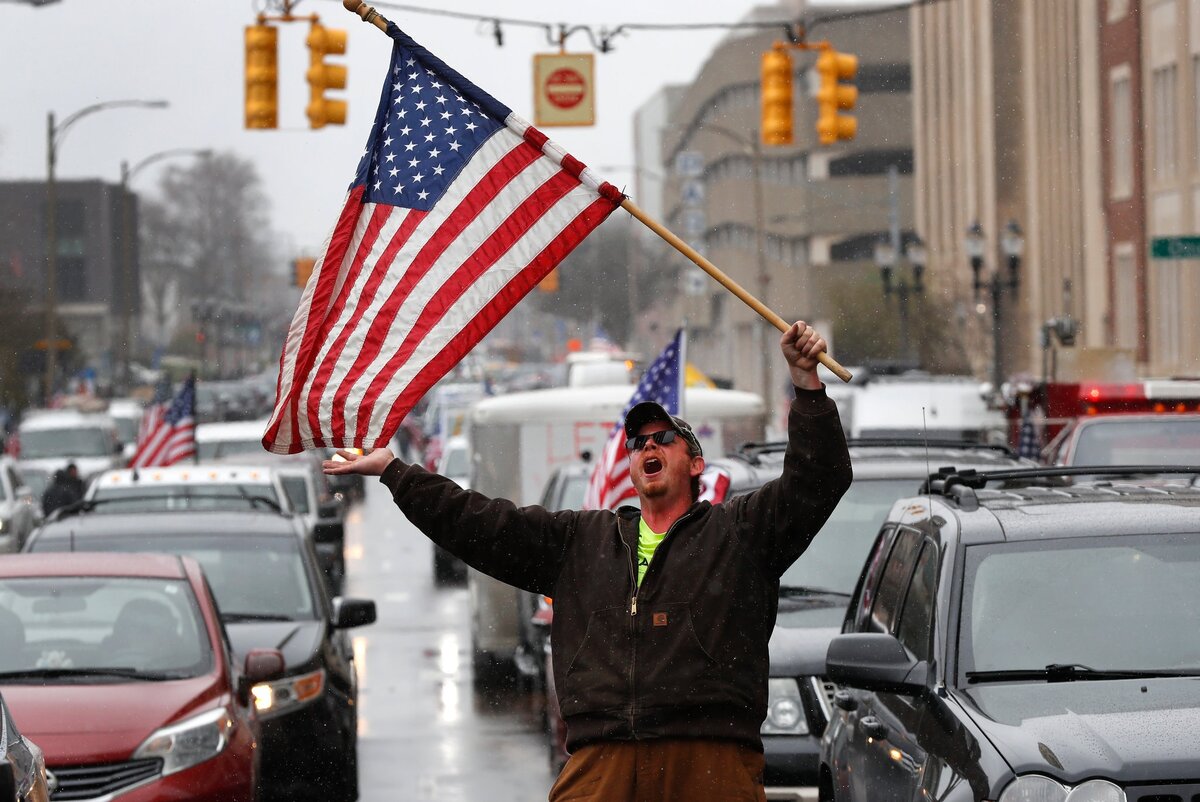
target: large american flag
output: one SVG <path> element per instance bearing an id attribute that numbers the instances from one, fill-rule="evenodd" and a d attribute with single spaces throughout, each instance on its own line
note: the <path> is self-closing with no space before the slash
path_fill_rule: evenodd
<path id="1" fill-rule="evenodd" d="M 168 399 L 150 405 L 143 414 L 138 435 L 137 448 L 129 463 L 130 467 L 155 467 L 172 465 L 195 456 L 195 376 L 189 376 L 173 399 Z"/>
<path id="2" fill-rule="evenodd" d="M 584 509 L 614 509 L 624 501 L 637 496 L 629 475 L 628 452 L 625 445 L 624 421 L 629 412 L 635 405 L 644 401 L 656 401 L 672 415 L 678 415 L 684 391 L 684 373 L 686 340 L 684 332 L 681 328 L 664 350 L 647 369 L 613 429 L 600 457 L 591 473 L 583 505 Z"/>
<path id="3" fill-rule="evenodd" d="M 293 453 L 310 447 L 385 447 L 411 407 L 623 200 L 620 190 L 598 178 L 541 133 L 389 24 L 393 45 L 391 65 L 372 130 L 339 219 L 310 278 L 284 344 L 276 404 L 262 443 L 273 453 Z"/>

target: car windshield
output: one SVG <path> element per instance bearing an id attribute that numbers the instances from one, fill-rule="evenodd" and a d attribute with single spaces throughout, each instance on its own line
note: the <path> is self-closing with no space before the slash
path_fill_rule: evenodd
<path id="1" fill-rule="evenodd" d="M 49 481 L 49 473 L 39 470 L 22 468 L 20 472 L 23 480 L 35 499 L 41 498 Z"/>
<path id="2" fill-rule="evenodd" d="M 72 536 L 57 533 L 52 537 L 39 537 L 32 547 L 32 551 L 60 551 L 69 545 L 76 551 L 131 552 L 140 551 L 162 552 L 193 557 L 203 566 L 223 616 L 248 616 L 290 620 L 312 620 L 316 618 L 314 598 L 298 543 L 293 537 L 261 537 L 253 533 L 212 535 L 171 534 L 109 537 L 101 535 Z"/>
<path id="3" fill-rule="evenodd" d="M 82 426 L 48 429 L 23 430 L 19 433 L 21 459 L 35 459 L 65 457 L 111 456 L 113 452 L 113 443 L 109 431 L 99 426 Z"/>
<path id="4" fill-rule="evenodd" d="M 1146 671 L 1200 668 L 1200 655 L 1194 635 L 1200 630 L 1200 533 L 1176 535 L 1117 536 L 1036 542 L 1023 541 L 968 547 L 962 600 L 963 620 L 960 625 L 959 672 L 1039 671 L 1050 666 L 1077 665 L 1100 671 Z"/>
<path id="5" fill-rule="evenodd" d="M 1100 423 L 1081 426 L 1071 462 L 1076 465 L 1153 465 L 1190 464 L 1196 461 L 1196 455 L 1200 453 L 1200 415 L 1186 417 L 1149 420 L 1121 420 L 1115 416 Z"/>
<path id="6" fill-rule="evenodd" d="M 780 581 L 782 587 L 820 588 L 846 594 L 853 592 L 867 554 L 893 503 L 898 499 L 914 493 L 919 483 L 918 479 L 894 479 L 878 480 L 856 479 L 820 531 L 800 558 L 785 571 Z"/>
<path id="7" fill-rule="evenodd" d="M 560 492 L 559 509 L 574 510 L 582 509 L 589 480 L 589 474 L 572 474 L 563 478 Z"/>
<path id="8" fill-rule="evenodd" d="M 114 422 L 116 426 L 119 441 L 123 443 L 136 443 L 139 425 L 139 421 L 133 418 L 119 417 L 114 417 Z"/>
<path id="9" fill-rule="evenodd" d="M 86 676 L 89 682 L 127 678 L 164 679 L 192 677 L 211 670 L 213 655 L 199 608 L 188 583 L 182 580 L 112 577 L 0 578 L 0 682 L 70 682 Z"/>
<path id="10" fill-rule="evenodd" d="M 117 487 L 97 486 L 90 500 L 101 502 L 94 507 L 96 513 L 117 513 L 180 510 L 223 510 L 276 509 L 280 507 L 280 500 L 273 485 L 262 483 L 252 484 L 229 482 L 198 485 L 142 485 Z"/>

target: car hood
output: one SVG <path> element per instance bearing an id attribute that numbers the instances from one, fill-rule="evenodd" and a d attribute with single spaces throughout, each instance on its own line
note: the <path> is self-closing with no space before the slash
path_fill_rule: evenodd
<path id="1" fill-rule="evenodd" d="M 43 749 L 47 765 L 53 766 L 129 760 L 132 754 L 151 733 L 196 711 L 213 707 L 222 702 L 219 688 L 211 674 L 193 679 L 158 682 L 129 682 L 106 684 L 53 683 L 42 685 L 7 684 L 3 688 L 3 696 L 21 733 Z"/>
<path id="2" fill-rule="evenodd" d="M 323 621 L 293 621 L 289 622 L 251 622 L 227 623 L 226 627 L 234 652 L 243 657 L 250 649 L 278 649 L 282 652 L 287 670 L 301 667 L 310 662 L 319 649 L 325 625 Z"/>
<path id="3" fill-rule="evenodd" d="M 1200 678 L 1167 678 L 1150 680 L 1093 681 L 982 686 L 963 692 L 968 711 L 1016 773 L 1033 772 L 1049 773 L 1068 783 L 1092 777 L 1108 777 L 1122 783 L 1163 780 L 1194 775 L 1196 757 L 1195 734 L 1200 731 Z"/>
<path id="4" fill-rule="evenodd" d="M 826 670 L 825 665 L 829 642 L 840 633 L 840 627 L 825 627 L 807 628 L 789 627 L 777 622 L 769 643 L 770 670 L 771 676 L 824 676 Z"/>

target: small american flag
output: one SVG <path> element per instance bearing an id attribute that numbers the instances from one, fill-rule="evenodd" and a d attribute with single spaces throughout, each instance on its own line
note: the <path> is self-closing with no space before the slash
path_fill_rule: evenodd
<path id="1" fill-rule="evenodd" d="M 600 457 L 591 474 L 583 505 L 584 509 L 614 509 L 624 501 L 636 496 L 629 474 L 628 454 L 625 444 L 624 420 L 635 405 L 644 401 L 654 401 L 660 404 L 672 415 L 678 415 L 684 390 L 684 351 L 687 341 L 681 328 L 664 350 L 647 369 L 613 429 Z"/>
<path id="2" fill-rule="evenodd" d="M 372 130 L 339 219 L 310 278 L 284 344 L 275 408 L 262 441 L 274 453 L 291 453 L 314 447 L 374 447 L 387 445 L 408 410 L 624 199 L 617 187 L 597 179 L 584 165 L 389 23 L 393 57 Z"/>
<path id="3" fill-rule="evenodd" d="M 189 376 L 173 399 L 150 405 L 144 413 L 140 425 L 136 451 L 129 463 L 131 468 L 169 466 L 195 456 L 195 375 Z"/>

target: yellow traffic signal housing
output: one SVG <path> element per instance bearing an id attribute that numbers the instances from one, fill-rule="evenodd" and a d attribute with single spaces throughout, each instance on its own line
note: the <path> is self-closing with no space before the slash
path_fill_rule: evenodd
<path id="1" fill-rule="evenodd" d="M 245 129 L 277 129 L 278 94 L 277 81 L 277 57 L 278 33 L 275 27 L 261 24 L 245 27 Z"/>
<path id="2" fill-rule="evenodd" d="M 763 143 L 769 145 L 787 145 L 793 143 L 793 65 L 790 53 L 784 46 L 779 46 L 763 53 L 761 60 L 761 135 Z"/>
<path id="3" fill-rule="evenodd" d="M 819 77 L 819 87 L 817 92 L 818 110 L 817 132 L 821 144 L 833 144 L 839 141 L 853 139 L 857 132 L 857 121 L 855 117 L 840 113 L 854 109 L 858 98 L 858 88 L 845 82 L 852 81 L 857 72 L 858 60 L 856 56 L 837 52 L 830 49 L 820 53 L 816 66 Z"/>
<path id="4" fill-rule="evenodd" d="M 311 258 L 297 258 L 293 263 L 295 275 L 295 285 L 303 289 L 307 284 L 314 270 L 315 266 L 316 260 Z"/>
<path id="5" fill-rule="evenodd" d="M 341 55 L 346 52 L 347 40 L 347 30 L 331 29 L 314 22 L 306 40 L 310 53 L 310 66 L 307 72 L 307 79 L 310 86 L 310 100 L 306 112 L 311 128 L 316 129 L 330 124 L 345 125 L 347 113 L 347 104 L 345 100 L 326 98 L 325 91 L 332 89 L 345 89 L 347 79 L 347 68 L 342 65 L 325 63 L 325 58 L 330 55 Z"/>

